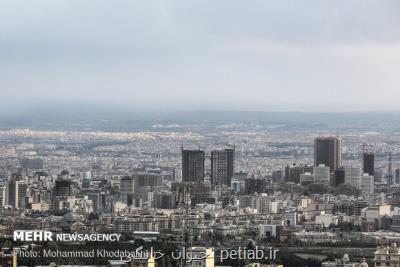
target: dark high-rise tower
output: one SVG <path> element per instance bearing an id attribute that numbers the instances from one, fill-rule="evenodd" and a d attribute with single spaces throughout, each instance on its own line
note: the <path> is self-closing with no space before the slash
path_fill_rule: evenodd
<path id="1" fill-rule="evenodd" d="M 345 168 L 341 167 L 335 170 L 334 180 L 334 184 L 335 186 L 339 186 L 340 184 L 344 184 L 345 182 Z"/>
<path id="2" fill-rule="evenodd" d="M 182 149 L 182 181 L 188 183 L 203 183 L 204 181 L 204 167 L 205 155 L 204 151 L 200 150 L 186 150 Z"/>
<path id="3" fill-rule="evenodd" d="M 227 149 L 223 150 L 215 150 L 211 152 L 211 184 L 221 184 L 229 186 L 231 185 L 231 179 L 233 175 L 234 169 L 234 159 L 235 149 Z"/>
<path id="4" fill-rule="evenodd" d="M 370 152 L 364 152 L 363 157 L 363 173 L 367 173 L 372 176 L 374 176 L 374 161 L 375 157 L 374 153 Z"/>
<path id="5" fill-rule="evenodd" d="M 53 189 L 52 196 L 52 209 L 56 211 L 61 210 L 64 208 L 63 204 L 62 204 L 65 199 L 74 195 L 72 181 L 66 179 L 66 175 L 64 175 L 64 170 L 62 174 L 55 182 L 55 185 Z"/>
<path id="6" fill-rule="evenodd" d="M 27 189 L 27 185 L 25 181 L 19 180 L 12 178 L 8 185 L 8 204 L 14 207 L 15 208 L 23 208 L 25 205 L 24 199 L 26 195 Z"/>
<path id="7" fill-rule="evenodd" d="M 330 167 L 330 171 L 333 172 L 342 165 L 342 142 L 340 138 L 334 137 L 317 137 L 314 142 L 314 165 L 317 166 L 323 164 Z"/>
<path id="8" fill-rule="evenodd" d="M 392 152 L 389 152 L 388 168 L 387 181 L 387 182 L 389 186 L 393 185 L 393 179 L 392 162 Z"/>
<path id="9" fill-rule="evenodd" d="M 53 193 L 55 197 L 60 197 L 73 196 L 72 183 L 70 180 L 59 179 L 55 181 L 55 186 L 53 190 Z"/>

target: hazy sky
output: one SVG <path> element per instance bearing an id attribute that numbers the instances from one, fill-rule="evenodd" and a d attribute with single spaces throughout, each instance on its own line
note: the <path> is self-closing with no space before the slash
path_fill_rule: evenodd
<path id="1" fill-rule="evenodd" d="M 100 104 L 136 110 L 175 109 L 272 110 L 336 111 L 400 110 L 400 1 L 378 0 L 267 1 L 235 0 L 129 1 L 78 0 L 18 1 L 0 1 L 0 103 L 1 107 L 39 105 L 54 102 Z"/>

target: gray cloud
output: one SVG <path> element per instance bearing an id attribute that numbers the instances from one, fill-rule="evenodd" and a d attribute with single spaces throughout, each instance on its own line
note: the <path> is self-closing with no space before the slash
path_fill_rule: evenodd
<path id="1" fill-rule="evenodd" d="M 1 1 L 0 6 L 0 102 L 4 107 L 13 103 L 28 105 L 36 102 L 73 101 L 119 105 L 136 109 L 215 109 L 337 111 L 397 109 L 400 93 L 397 89 L 400 79 L 397 74 L 400 63 L 400 3 L 396 1 L 361 0 L 355 1 L 234 1 L 230 0 L 174 1 L 81 1 Z"/>

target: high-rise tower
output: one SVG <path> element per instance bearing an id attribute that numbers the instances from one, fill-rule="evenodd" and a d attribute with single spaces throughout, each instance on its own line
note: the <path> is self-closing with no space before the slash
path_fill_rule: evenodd
<path id="1" fill-rule="evenodd" d="M 211 183 L 216 185 L 221 184 L 229 186 L 231 185 L 231 180 L 233 175 L 234 169 L 234 159 L 235 149 L 226 149 L 224 150 L 215 150 L 211 152 Z"/>
<path id="2" fill-rule="evenodd" d="M 27 185 L 25 181 L 12 179 L 9 183 L 8 186 L 8 204 L 14 207 L 15 208 L 23 208 L 25 207 L 25 203 L 24 199 L 26 195 L 27 191 Z"/>
<path id="3" fill-rule="evenodd" d="M 314 142 L 314 166 L 318 166 L 322 164 L 329 167 L 331 172 L 333 172 L 342 165 L 342 142 L 340 138 L 334 137 L 317 137 Z"/>
<path id="4" fill-rule="evenodd" d="M 184 150 L 182 147 L 182 181 L 186 183 L 203 183 L 204 181 L 204 167 L 205 155 L 204 151 L 200 150 Z"/>
<path id="5" fill-rule="evenodd" d="M 393 178 L 392 161 L 392 154 L 390 151 L 389 155 L 388 164 L 388 169 L 387 182 L 389 186 L 393 185 Z"/>
<path id="6" fill-rule="evenodd" d="M 374 153 L 370 152 L 364 152 L 363 155 L 363 173 L 368 173 L 369 175 L 374 176 L 374 163 L 375 157 Z"/>
<path id="7" fill-rule="evenodd" d="M 131 199 L 135 192 L 135 180 L 133 176 L 125 176 L 121 178 L 120 183 L 120 201 L 123 203 L 128 204 L 129 201 L 129 203 L 132 202 L 127 200 Z"/>

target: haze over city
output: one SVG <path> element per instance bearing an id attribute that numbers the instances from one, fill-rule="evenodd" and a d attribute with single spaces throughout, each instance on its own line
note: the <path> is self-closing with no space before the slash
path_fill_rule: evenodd
<path id="1" fill-rule="evenodd" d="M 400 2 L 393 0 L 302 0 L 170 0 L 64 0 L 10 1 L 0 1 L 0 267 L 36 266 L 149 267 L 383 267 L 400 267 L 400 74 Z"/>

